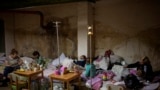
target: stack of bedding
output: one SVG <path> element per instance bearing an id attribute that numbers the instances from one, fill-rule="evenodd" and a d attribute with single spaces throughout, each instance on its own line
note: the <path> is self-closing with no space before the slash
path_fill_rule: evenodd
<path id="1" fill-rule="evenodd" d="M 4 62 L 6 57 L 5 58 L 5 53 L 0 53 L 0 73 L 3 73 L 4 66 Z"/>

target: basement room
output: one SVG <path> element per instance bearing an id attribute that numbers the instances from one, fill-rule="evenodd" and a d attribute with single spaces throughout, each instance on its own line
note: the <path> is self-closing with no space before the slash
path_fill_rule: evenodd
<path id="1" fill-rule="evenodd" d="M 1 0 L 0 3 L 0 73 L 0 90 L 83 90 L 155 90 L 160 90 L 160 16 L 160 0 Z"/>

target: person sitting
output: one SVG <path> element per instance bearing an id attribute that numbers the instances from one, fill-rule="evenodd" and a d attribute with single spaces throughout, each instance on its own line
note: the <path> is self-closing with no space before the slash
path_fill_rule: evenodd
<path id="1" fill-rule="evenodd" d="M 7 86 L 7 82 L 9 81 L 8 74 L 14 71 L 15 70 L 20 68 L 20 64 L 21 66 L 23 62 L 18 55 L 18 51 L 14 49 L 12 49 L 8 57 L 6 57 L 5 62 L 5 66 L 3 74 L 4 78 L 2 85 L 3 86 Z"/>
<path id="2" fill-rule="evenodd" d="M 94 78 L 96 75 L 96 70 L 95 65 L 92 63 L 93 62 L 88 59 L 86 59 L 85 70 L 82 74 L 81 77 L 86 80 L 91 79 L 89 78 Z"/>
<path id="3" fill-rule="evenodd" d="M 35 59 L 35 62 L 32 63 L 37 64 L 43 66 L 44 66 L 45 62 L 43 57 L 42 57 L 38 51 L 35 51 L 31 54 L 33 55 L 33 59 Z"/>
<path id="4" fill-rule="evenodd" d="M 129 68 L 137 68 L 137 75 L 148 81 L 152 81 L 153 77 L 153 73 L 152 66 L 148 57 L 146 55 L 142 60 L 132 64 L 127 65 L 126 67 Z"/>
<path id="5" fill-rule="evenodd" d="M 76 61 L 74 61 L 74 63 L 83 67 L 85 66 L 86 62 L 86 57 L 87 56 L 83 55 L 81 57 L 80 55 L 80 60 Z"/>

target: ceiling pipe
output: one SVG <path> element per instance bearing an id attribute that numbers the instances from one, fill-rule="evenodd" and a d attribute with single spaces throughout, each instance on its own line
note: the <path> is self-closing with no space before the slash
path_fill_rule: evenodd
<path id="1" fill-rule="evenodd" d="M 33 14 L 41 16 L 40 17 L 40 26 L 44 29 L 46 29 L 46 26 L 44 24 L 44 16 L 42 12 L 40 11 L 33 11 L 19 10 L 0 10 L 0 14 L 1 12 L 4 13 L 14 13 L 27 14 Z"/>

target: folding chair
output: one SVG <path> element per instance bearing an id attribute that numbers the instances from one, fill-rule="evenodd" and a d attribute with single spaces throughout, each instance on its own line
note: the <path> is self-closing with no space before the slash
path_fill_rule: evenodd
<path id="1" fill-rule="evenodd" d="M 12 75 L 10 75 L 10 86 L 11 90 L 21 90 L 22 88 L 26 88 L 27 86 L 27 81 L 19 80 L 19 79 L 16 75 L 16 80 L 13 80 Z"/>

